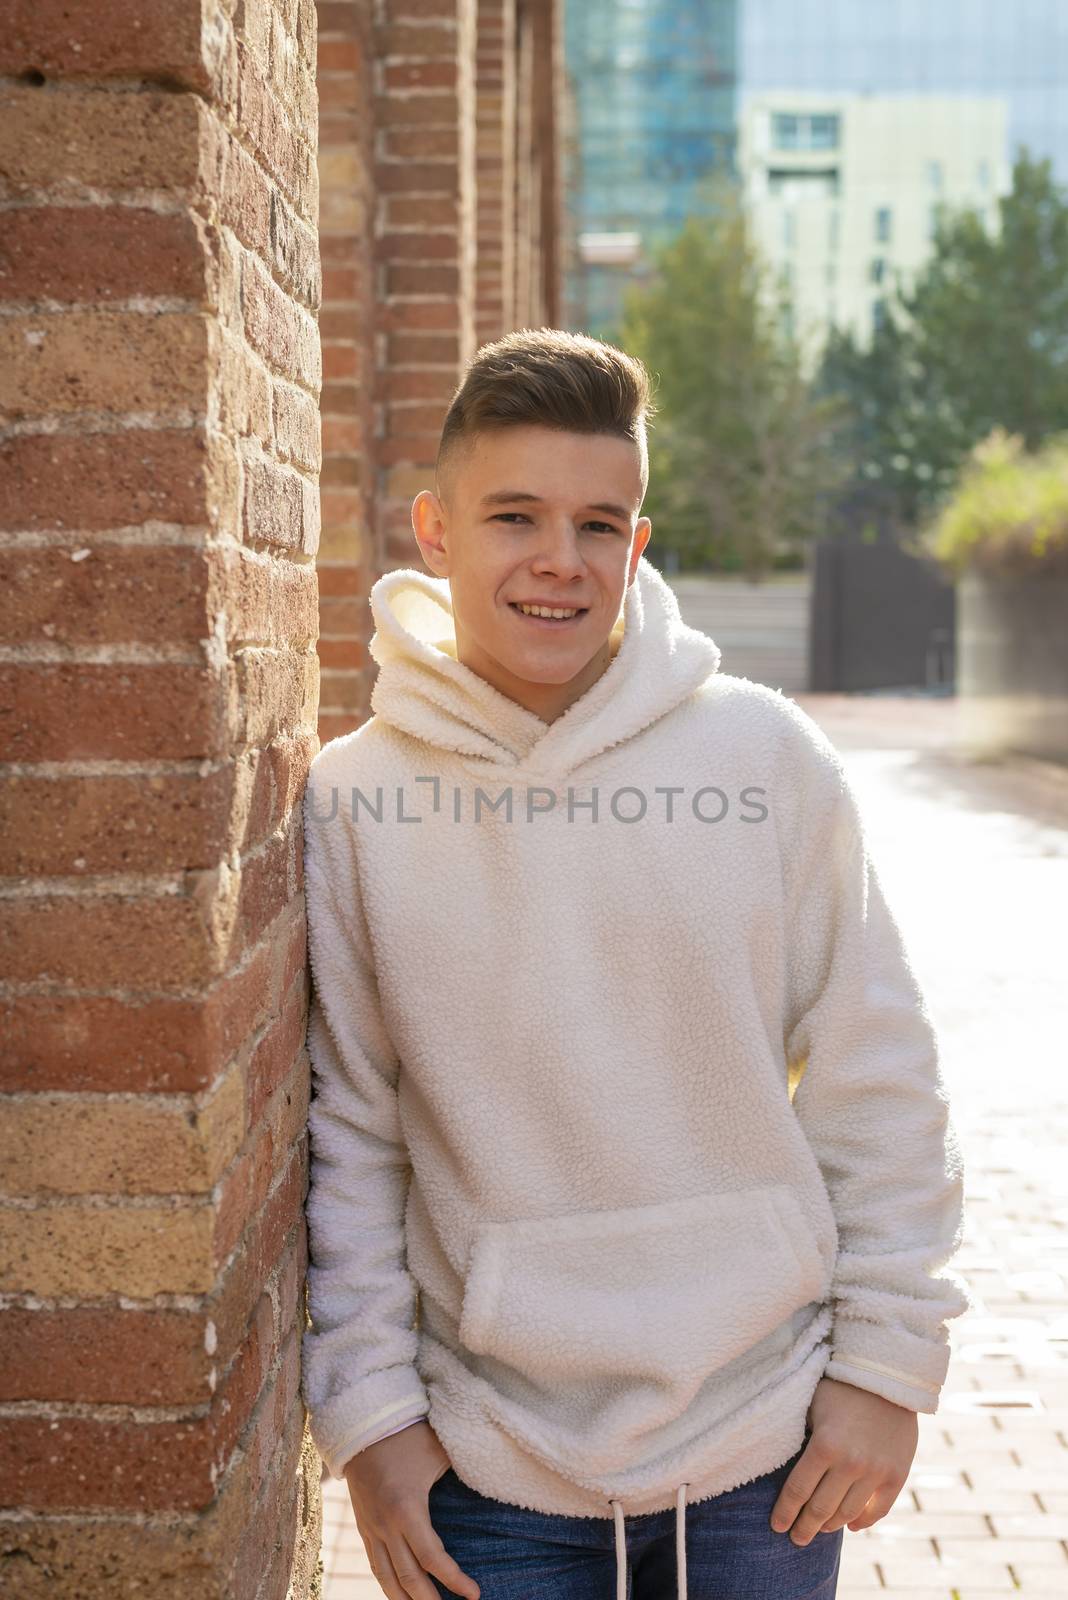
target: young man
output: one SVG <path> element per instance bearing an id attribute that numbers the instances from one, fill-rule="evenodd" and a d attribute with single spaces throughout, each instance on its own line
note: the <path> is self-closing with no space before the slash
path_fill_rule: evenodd
<path id="1" fill-rule="evenodd" d="M 373 585 L 375 683 L 370 721 L 320 750 L 305 803 L 306 890 L 312 975 L 308 1306 L 302 1378 L 312 1434 L 330 1474 L 345 1477 L 372 1568 L 387 1597 L 582 1600 L 610 1593 L 642 1599 L 833 1596 L 843 1533 L 884 1517 L 906 1481 L 918 1439 L 917 1412 L 934 1413 L 950 1359 L 946 1323 L 970 1304 L 947 1264 L 962 1236 L 962 1168 L 929 1018 L 880 886 L 840 758 L 814 721 L 777 690 L 722 672 L 715 642 L 681 622 L 674 594 L 645 556 L 649 375 L 638 360 L 586 336 L 546 329 L 518 331 L 478 351 L 445 418 L 435 484 L 413 503 L 414 534 L 431 576 L 404 568 Z"/>

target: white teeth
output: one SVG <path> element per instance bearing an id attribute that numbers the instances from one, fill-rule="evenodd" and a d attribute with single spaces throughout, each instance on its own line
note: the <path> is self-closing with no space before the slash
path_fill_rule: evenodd
<path id="1" fill-rule="evenodd" d="M 557 619 L 566 619 L 576 615 L 580 608 L 566 609 L 552 609 L 544 607 L 526 605 L 519 602 L 518 609 L 524 614 Z"/>

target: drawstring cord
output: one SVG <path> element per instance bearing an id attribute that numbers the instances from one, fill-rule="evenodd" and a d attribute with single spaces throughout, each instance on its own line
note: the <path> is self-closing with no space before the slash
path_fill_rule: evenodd
<path id="1" fill-rule="evenodd" d="M 687 1600 L 685 1529 L 686 1490 L 689 1484 L 684 1482 L 678 1486 L 676 1496 L 676 1540 L 677 1600 Z M 627 1600 L 627 1564 L 624 1515 L 621 1501 L 613 1497 L 609 1502 L 613 1508 L 615 1533 L 616 1573 L 616 1600 Z"/>

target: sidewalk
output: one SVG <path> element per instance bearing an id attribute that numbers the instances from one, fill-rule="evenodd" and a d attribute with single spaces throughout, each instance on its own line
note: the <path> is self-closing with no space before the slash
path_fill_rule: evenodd
<path id="1" fill-rule="evenodd" d="M 1068 1600 L 1068 983 L 1068 770 L 1024 757 L 975 764 L 953 749 L 958 730 L 957 701 L 946 698 L 798 694 L 796 698 L 841 749 L 864 812 L 875 862 L 939 1032 L 943 1070 L 965 1162 L 967 1230 L 956 1264 L 981 1304 L 951 1325 L 952 1362 L 937 1415 L 920 1415 L 920 1442 L 910 1479 L 890 1514 L 868 1531 L 846 1533 L 838 1600 L 970 1600 L 1013 1592 Z M 377 1600 L 383 1593 L 367 1567 L 344 1483 L 324 1489 L 324 1600 Z"/>
<path id="2" fill-rule="evenodd" d="M 954 699 L 873 696 L 797 695 L 844 755 L 868 823 L 873 855 L 939 1032 L 943 1070 L 966 1166 L 966 1235 L 955 1262 L 981 1305 L 951 1324 L 952 1361 L 937 1415 L 920 1417 L 920 1443 L 909 1482 L 889 1515 L 867 1531 L 846 1536 L 839 1600 L 895 1595 L 913 1600 L 963 1600 L 1009 1592 L 1068 1598 L 1068 1001 L 1068 770 L 1022 756 L 975 764 L 954 749 L 959 710 Z"/>

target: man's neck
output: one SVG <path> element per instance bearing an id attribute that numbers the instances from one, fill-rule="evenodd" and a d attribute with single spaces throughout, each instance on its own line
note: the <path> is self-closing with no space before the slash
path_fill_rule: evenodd
<path id="1" fill-rule="evenodd" d="M 565 684 L 543 684 L 523 679 L 509 673 L 496 661 L 462 645 L 457 647 L 457 658 L 505 695 L 548 724 L 553 723 L 601 677 L 610 664 L 619 647 L 619 636 L 613 633 L 577 676 Z"/>

